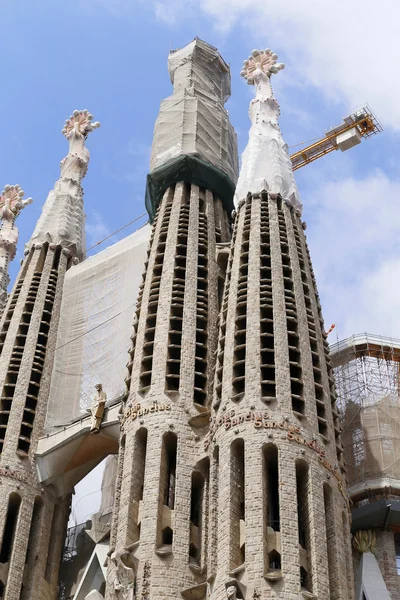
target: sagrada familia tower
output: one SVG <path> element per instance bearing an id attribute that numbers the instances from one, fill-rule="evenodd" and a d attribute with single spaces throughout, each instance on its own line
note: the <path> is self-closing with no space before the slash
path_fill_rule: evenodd
<path id="1" fill-rule="evenodd" d="M 155 127 L 150 172 L 147 180 L 146 203 L 152 224 L 149 248 L 133 322 L 125 395 L 118 406 L 118 439 L 103 454 L 119 451 L 109 544 L 103 566 L 106 573 L 103 584 L 73 598 L 120 600 L 234 599 L 259 600 L 352 600 L 354 596 L 349 504 L 333 375 L 315 279 L 304 233 L 306 227 L 288 150 L 279 128 L 279 106 L 271 87 L 271 77 L 283 68 L 271 50 L 253 51 L 240 73 L 256 91 L 250 106 L 251 131 L 239 174 L 236 137 L 224 105 L 230 94 L 230 69 L 214 47 L 196 38 L 191 44 L 168 55 L 173 94 L 163 101 Z M 62 129 L 69 143 L 69 152 L 61 164 L 61 176 L 46 200 L 0 321 L 0 598 L 7 600 L 56 600 L 60 595 L 59 572 L 72 490 L 65 475 L 62 486 L 43 472 L 43 443 L 49 457 L 58 435 L 68 437 L 68 427 L 52 438 L 46 431 L 46 418 L 65 275 L 85 258 L 83 183 L 89 160 L 86 138 L 97 127 L 88 111 L 75 111 Z M 99 385 L 97 403 L 90 415 L 74 426 L 74 436 L 90 441 L 92 449 L 69 456 L 69 474 L 91 459 L 104 441 L 102 419 L 111 424 L 113 407 L 104 409 L 105 393 Z M 23 201 L 19 187 L 7 187 L 0 198 L 3 218 L 12 226 Z M 7 261 L 13 256 L 5 227 L 0 235 L 0 249 Z"/>

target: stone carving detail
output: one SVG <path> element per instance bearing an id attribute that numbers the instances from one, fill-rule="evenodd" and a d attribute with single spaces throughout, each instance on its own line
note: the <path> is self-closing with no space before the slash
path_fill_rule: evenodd
<path id="1" fill-rule="evenodd" d="M 370 552 L 374 554 L 376 549 L 376 532 L 372 530 L 358 530 L 355 534 L 353 540 L 353 547 L 361 553 L 366 553 Z"/>
<path id="2" fill-rule="evenodd" d="M 226 590 L 227 598 L 231 600 L 237 600 L 237 590 L 235 586 L 230 585 Z"/>
<path id="3" fill-rule="evenodd" d="M 264 51 L 253 50 L 252 55 L 245 61 L 241 74 L 249 84 L 256 86 L 256 97 L 250 102 L 249 113 L 251 124 L 248 144 L 242 156 L 242 165 L 235 195 L 235 205 L 239 205 L 240 201 L 246 198 L 248 193 L 255 194 L 265 190 L 273 197 L 279 196 L 289 204 L 300 209 L 301 205 L 298 192 L 293 173 L 288 148 L 283 139 L 279 126 L 278 120 L 280 113 L 279 105 L 273 94 L 270 78 L 284 68 L 283 63 L 277 63 L 278 56 L 268 49 Z"/>
<path id="4" fill-rule="evenodd" d="M 100 432 L 101 425 L 104 415 L 105 409 L 105 405 L 107 398 L 107 394 L 103 391 L 102 384 L 100 383 L 95 385 L 96 391 L 97 389 L 97 394 L 94 399 L 94 402 L 91 408 L 86 410 L 91 414 L 91 425 L 90 434 L 96 434 Z"/>
<path id="5" fill-rule="evenodd" d="M 101 126 L 99 122 L 92 122 L 93 118 L 93 115 L 89 113 L 87 109 L 81 111 L 75 110 L 71 116 L 65 121 L 65 124 L 62 130 L 63 135 L 69 140 L 76 134 L 83 135 L 85 139 L 91 131 Z"/>
<path id="6" fill-rule="evenodd" d="M 130 557 L 129 552 L 124 552 L 120 553 L 117 553 L 111 558 L 116 568 L 116 573 L 114 581 L 114 589 L 117 594 L 117 598 L 121 600 L 135 600 L 135 571 Z"/>
<path id="7" fill-rule="evenodd" d="M 6 185 L 4 189 L 0 194 L 0 317 L 7 301 L 7 288 L 9 283 L 8 266 L 15 256 L 18 239 L 18 230 L 15 225 L 15 221 L 21 210 L 26 206 L 32 202 L 32 198 L 23 199 L 24 192 L 19 185 Z"/>
<path id="8" fill-rule="evenodd" d="M 151 566 L 149 562 L 150 561 L 146 561 L 144 565 L 143 579 L 142 590 L 142 594 L 141 596 L 142 600 L 147 600 L 150 596 L 150 584 Z"/>

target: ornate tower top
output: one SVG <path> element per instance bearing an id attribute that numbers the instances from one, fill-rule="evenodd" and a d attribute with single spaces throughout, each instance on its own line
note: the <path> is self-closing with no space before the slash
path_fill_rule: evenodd
<path id="1" fill-rule="evenodd" d="M 255 84 L 255 78 L 254 80 L 255 71 L 260 70 L 266 75 L 270 77 L 273 74 L 277 74 L 279 70 L 285 69 L 285 65 L 282 63 L 277 63 L 278 55 L 273 53 L 270 49 L 264 50 L 253 50 L 252 54 L 248 59 L 244 61 L 244 65 L 240 74 L 244 77 L 249 85 Z"/>
<path id="2" fill-rule="evenodd" d="M 94 116 L 85 109 L 80 111 L 75 109 L 73 113 L 65 122 L 65 124 L 62 130 L 62 134 L 69 140 L 71 139 L 73 131 L 77 132 L 81 135 L 86 139 L 89 133 L 100 126 L 100 122 L 92 122 Z"/>
<path id="3" fill-rule="evenodd" d="M 9 283 L 8 264 L 15 256 L 18 239 L 18 230 L 15 224 L 15 219 L 23 208 L 32 202 L 32 198 L 23 199 L 24 192 L 19 185 L 6 185 L 0 195 L 0 317 L 7 300 L 7 288 Z"/>
<path id="4" fill-rule="evenodd" d="M 284 68 L 284 64 L 277 62 L 278 55 L 273 53 L 269 48 L 264 51 L 253 50 L 252 54 L 244 63 L 241 74 L 246 80 L 248 84 L 256 86 L 256 96 L 250 103 L 249 114 L 252 125 L 249 134 L 249 142 L 242 156 L 242 165 L 236 190 L 235 197 L 236 204 L 245 199 L 248 193 L 257 193 L 265 190 L 273 197 L 279 196 L 293 206 L 301 210 L 301 204 L 296 184 L 294 178 L 288 148 L 283 139 L 279 126 L 278 118 L 280 114 L 279 104 L 273 95 L 270 78 Z"/>
<path id="5" fill-rule="evenodd" d="M 6 185 L 0 195 L 0 201 L 1 219 L 15 219 L 23 208 L 33 202 L 32 198 L 23 199 L 24 195 L 24 192 L 19 185 Z"/>
<path id="6" fill-rule="evenodd" d="M 76 110 L 65 122 L 62 132 L 69 142 L 69 150 L 67 155 L 61 162 L 61 176 L 49 194 L 45 203 L 31 239 L 25 248 L 28 253 L 33 244 L 52 243 L 69 250 L 73 256 L 79 260 L 83 259 L 85 252 L 85 234 L 84 229 L 85 219 L 83 207 L 83 193 L 81 182 L 87 171 L 90 154 L 84 143 L 89 133 L 100 126 L 100 122 L 93 122 L 93 115 L 87 110 Z"/>

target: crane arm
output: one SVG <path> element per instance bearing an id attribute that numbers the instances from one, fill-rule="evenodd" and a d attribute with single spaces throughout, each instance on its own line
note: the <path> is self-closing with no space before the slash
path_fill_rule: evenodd
<path id="1" fill-rule="evenodd" d="M 294 171 L 335 150 L 341 149 L 343 152 L 360 143 L 363 138 L 369 138 L 384 130 L 368 105 L 366 105 L 344 119 L 342 124 L 327 131 L 324 137 L 316 142 L 298 151 L 290 156 Z"/>

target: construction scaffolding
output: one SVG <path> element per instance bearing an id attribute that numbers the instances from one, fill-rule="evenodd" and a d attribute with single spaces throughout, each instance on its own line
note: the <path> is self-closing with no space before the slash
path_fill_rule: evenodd
<path id="1" fill-rule="evenodd" d="M 399 390 L 400 340 L 367 334 L 359 334 L 346 339 L 331 346 L 331 355 L 334 368 L 338 400 L 337 401 L 343 431 L 342 436 L 350 494 L 355 502 L 373 496 L 393 494 L 400 495 L 400 403 Z"/>

